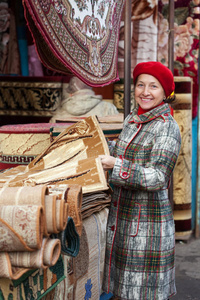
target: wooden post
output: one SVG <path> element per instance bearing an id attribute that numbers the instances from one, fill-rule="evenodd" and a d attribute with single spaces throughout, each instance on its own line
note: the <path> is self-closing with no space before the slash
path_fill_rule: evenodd
<path id="1" fill-rule="evenodd" d="M 125 5 L 125 25 L 124 23 L 125 30 L 125 34 L 124 47 L 125 51 L 124 58 L 124 118 L 130 113 L 131 107 L 131 0 L 126 0 Z"/>
<path id="2" fill-rule="evenodd" d="M 168 66 L 169 68 L 172 72 L 174 75 L 174 0 L 169 0 L 169 30 L 168 55 Z M 168 193 L 169 191 L 169 199 L 172 206 L 172 208 L 174 208 L 173 195 L 173 174 L 171 177 L 171 183 Z"/>
<path id="3" fill-rule="evenodd" d="M 170 0 L 169 3 L 169 37 L 168 50 L 168 54 L 169 68 L 172 72 L 174 75 L 174 0 Z"/>

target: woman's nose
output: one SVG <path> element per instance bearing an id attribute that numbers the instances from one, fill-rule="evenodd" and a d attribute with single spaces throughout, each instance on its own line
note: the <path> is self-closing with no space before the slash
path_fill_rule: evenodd
<path id="1" fill-rule="evenodd" d="M 143 94 L 145 95 L 149 95 L 149 90 L 148 86 L 145 86 L 143 90 Z"/>

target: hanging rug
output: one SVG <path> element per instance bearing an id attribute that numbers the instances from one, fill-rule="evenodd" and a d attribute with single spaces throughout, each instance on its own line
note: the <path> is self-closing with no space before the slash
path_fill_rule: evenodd
<path id="1" fill-rule="evenodd" d="M 103 86 L 115 81 L 119 80 L 117 68 L 119 32 L 121 17 L 125 0 L 94 0 L 27 0 L 23 0 L 25 15 L 29 28 L 32 33 L 35 44 L 40 58 L 43 64 L 48 68 L 65 74 L 70 73 L 74 74 L 87 84 L 91 86 Z"/>

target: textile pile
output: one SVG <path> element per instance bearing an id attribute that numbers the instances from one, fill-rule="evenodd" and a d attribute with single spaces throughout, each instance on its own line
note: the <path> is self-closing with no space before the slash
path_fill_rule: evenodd
<path id="1" fill-rule="evenodd" d="M 26 167 L 21 166 L 8 170 L 1 174 L 0 179 L 0 187 L 2 187 L 6 184 L 11 187 L 27 185 L 28 186 L 34 186 L 42 184 L 54 185 L 67 184 L 81 184 L 84 193 L 108 190 L 108 188 L 104 172 L 100 160 L 98 156 L 102 154 L 109 154 L 109 150 L 103 133 L 95 116 L 92 116 L 78 122 L 65 129 L 51 144 Z"/>
<path id="2" fill-rule="evenodd" d="M 110 205 L 110 195 L 111 191 L 107 184 L 104 172 L 98 155 L 109 153 L 107 142 L 96 118 L 93 116 L 78 122 L 63 130 L 60 135 L 56 137 L 50 145 L 27 166 L 22 165 L 6 170 L 0 174 L 0 223 L 2 234 L 0 240 L 0 263 L 1 267 L 0 276 L 14 280 L 18 279 L 29 270 L 39 268 L 44 270 L 56 264 L 61 253 L 65 257 L 75 257 L 78 255 L 80 246 L 80 239 L 83 229 L 83 220 L 87 220 L 90 216 L 103 210 Z"/>
<path id="3" fill-rule="evenodd" d="M 56 234 L 66 229 L 70 208 L 71 210 L 71 202 L 75 203 L 80 211 L 82 195 L 81 187 L 77 185 L 67 186 L 61 190 L 50 189 L 45 185 L 40 185 L 33 187 L 28 186 L 16 187 L 9 187 L 5 185 L 0 191 L 0 229 L 1 233 L 0 240 L 0 277 L 4 277 L 16 280 L 29 270 L 40 268 L 44 269 L 54 265 L 57 261 L 61 253 L 61 242 L 59 238 L 50 239 L 50 234 Z M 62 242 L 66 243 L 66 240 Z"/>
<path id="4" fill-rule="evenodd" d="M 65 278 L 60 284 L 55 287 L 50 294 L 52 300 L 75 299 L 90 299 L 94 300 L 99 299 L 102 293 L 101 287 L 102 285 L 104 265 L 105 255 L 106 233 L 106 229 L 108 214 L 108 208 L 104 208 L 99 212 L 94 213 L 89 217 L 83 220 L 83 227 L 82 234 L 80 238 L 80 247 L 79 254 L 75 257 L 63 256 L 64 263 L 65 267 Z"/>

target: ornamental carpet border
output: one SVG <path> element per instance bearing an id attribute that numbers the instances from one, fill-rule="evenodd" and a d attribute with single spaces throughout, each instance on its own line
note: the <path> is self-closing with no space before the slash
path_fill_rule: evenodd
<path id="1" fill-rule="evenodd" d="M 91 1 L 64 0 L 60 1 L 30 0 L 23 0 L 25 16 L 34 40 L 40 58 L 44 65 L 50 69 L 67 74 L 72 73 L 79 77 L 82 81 L 91 86 L 103 86 L 119 80 L 117 67 L 118 57 L 118 47 L 120 22 L 125 0 L 120 0 L 116 1 L 112 0 L 104 1 L 103 0 Z"/>

